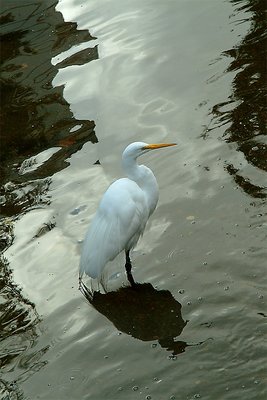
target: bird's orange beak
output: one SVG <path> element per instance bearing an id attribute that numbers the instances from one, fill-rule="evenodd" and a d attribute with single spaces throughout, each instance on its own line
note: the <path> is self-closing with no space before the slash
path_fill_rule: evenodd
<path id="1" fill-rule="evenodd" d="M 177 143 L 161 143 L 157 144 L 150 144 L 146 146 L 144 146 L 144 149 L 150 149 L 150 150 L 166 147 L 177 145 Z"/>

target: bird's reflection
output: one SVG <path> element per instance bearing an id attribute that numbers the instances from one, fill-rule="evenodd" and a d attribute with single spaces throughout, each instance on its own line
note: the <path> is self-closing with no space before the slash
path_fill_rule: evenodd
<path id="1" fill-rule="evenodd" d="M 175 338 L 180 335 L 187 322 L 183 320 L 181 312 L 181 305 L 172 295 L 168 290 L 156 290 L 150 283 L 138 284 L 136 288 L 128 287 L 123 287 L 116 291 L 110 292 L 103 294 L 99 292 L 92 292 L 81 282 L 80 289 L 92 306 L 98 311 L 110 320 L 119 331 L 123 332 L 143 341 L 158 341 L 159 345 L 169 351 L 174 355 L 184 352 L 188 344 L 182 341 L 176 341 Z"/>

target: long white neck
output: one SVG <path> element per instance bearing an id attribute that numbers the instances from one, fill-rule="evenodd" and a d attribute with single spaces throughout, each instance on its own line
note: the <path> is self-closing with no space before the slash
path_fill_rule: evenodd
<path id="1" fill-rule="evenodd" d="M 130 157 L 128 154 L 126 158 L 123 153 L 122 161 L 122 165 L 123 169 L 126 174 L 128 178 L 139 183 L 140 179 L 141 181 L 143 176 L 142 170 L 142 166 L 140 166 L 137 162 L 137 157 Z"/>
<path id="2" fill-rule="evenodd" d="M 148 204 L 150 211 L 150 215 L 154 210 L 157 203 L 159 194 L 157 181 L 152 171 L 147 167 L 143 165 L 139 165 L 137 162 L 137 157 L 130 157 L 128 154 L 127 157 L 122 157 L 122 167 L 128 178 L 136 182 L 140 188 L 144 193 L 147 199 Z"/>

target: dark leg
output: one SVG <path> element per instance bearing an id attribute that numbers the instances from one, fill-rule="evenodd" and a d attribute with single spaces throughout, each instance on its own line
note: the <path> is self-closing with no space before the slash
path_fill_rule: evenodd
<path id="1" fill-rule="evenodd" d="M 135 281 L 134 280 L 132 275 L 131 270 L 132 267 L 130 258 L 129 253 L 129 251 L 125 251 L 126 259 L 125 267 L 127 275 L 127 277 L 132 287 L 135 287 L 136 285 Z"/>

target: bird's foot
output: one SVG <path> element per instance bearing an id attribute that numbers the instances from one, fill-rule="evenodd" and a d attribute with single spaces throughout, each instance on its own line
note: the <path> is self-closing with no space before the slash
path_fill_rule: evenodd
<path id="1" fill-rule="evenodd" d="M 136 290 L 138 289 L 138 285 L 140 285 L 136 282 L 135 281 L 132 276 L 133 275 L 128 275 L 127 273 L 127 277 L 132 289 Z"/>

